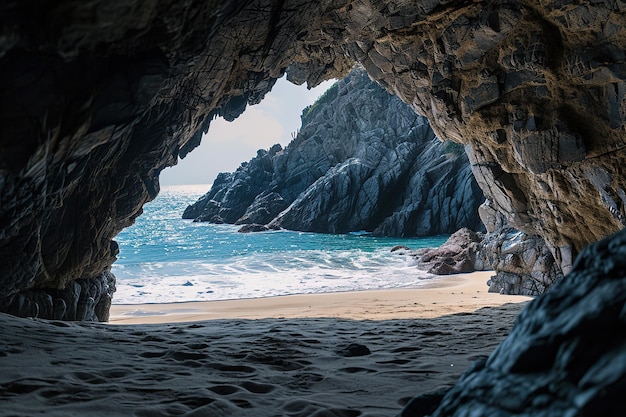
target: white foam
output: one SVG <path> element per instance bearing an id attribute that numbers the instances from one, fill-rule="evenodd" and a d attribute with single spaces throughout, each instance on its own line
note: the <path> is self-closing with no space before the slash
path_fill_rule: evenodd
<path id="1" fill-rule="evenodd" d="M 324 235 L 312 233 L 277 231 L 248 234 L 237 233 L 239 226 L 198 223 L 180 219 L 183 209 L 200 195 L 197 187 L 164 189 L 158 198 L 144 206 L 144 213 L 133 226 L 125 230 L 116 237 L 120 247 L 119 260 L 113 266 L 113 273 L 117 276 L 115 303 L 148 303 L 249 298 L 291 294 L 407 287 L 416 286 L 431 276 L 415 269 L 413 258 L 407 253 L 390 253 L 391 247 L 400 244 L 415 248 L 440 240 L 378 238 L 357 233 L 350 235 Z"/>
<path id="2" fill-rule="evenodd" d="M 187 263 L 175 262 L 169 263 L 159 262 L 144 268 L 143 274 L 118 280 L 114 303 L 126 304 L 220 300 L 262 297 L 282 295 L 413 287 L 423 285 L 424 281 L 434 276 L 417 270 L 411 265 L 411 261 L 401 256 L 391 257 L 387 254 L 387 265 L 381 265 L 374 252 L 372 257 L 362 254 L 351 254 L 356 258 L 343 268 L 338 268 L 336 260 L 323 258 L 318 262 L 314 262 L 311 258 L 295 257 L 285 260 L 285 265 L 255 260 L 249 262 L 239 259 L 234 263 L 216 264 L 197 262 Z M 349 258 L 350 253 L 344 253 L 342 257 Z"/>

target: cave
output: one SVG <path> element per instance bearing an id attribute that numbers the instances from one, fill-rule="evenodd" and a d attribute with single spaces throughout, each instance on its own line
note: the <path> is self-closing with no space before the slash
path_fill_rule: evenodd
<path id="1" fill-rule="evenodd" d="M 624 234 L 619 234 L 584 251 L 586 246 L 621 230 L 625 224 L 626 96 L 626 5 L 623 1 L 569 2 L 512 1 L 508 2 L 343 0 L 317 2 L 295 1 L 129 1 L 115 6 L 103 1 L 9 1 L 1 3 L 0 53 L 0 310 L 14 314 L 74 320 L 107 320 L 115 280 L 110 270 L 118 249 L 113 237 L 140 215 L 142 206 L 159 194 L 159 173 L 195 148 L 217 114 L 231 121 L 262 98 L 285 73 L 290 81 L 315 86 L 324 80 L 342 77 L 358 62 L 372 79 L 428 117 L 438 137 L 467 145 L 474 175 L 491 204 L 513 227 L 544 239 L 566 277 L 561 285 L 527 310 L 508 341 L 530 337 L 511 348 L 523 359 L 545 349 L 546 360 L 537 360 L 532 371 L 538 375 L 558 353 L 573 358 L 588 341 L 566 339 L 583 333 L 600 319 L 606 331 L 616 331 L 623 336 L 597 344 L 589 361 L 623 344 Z M 561 318 L 569 317 L 567 296 L 588 307 L 574 321 L 582 327 L 565 329 L 558 336 L 542 334 L 541 317 L 558 318 L 544 309 L 564 307 Z M 573 387 L 564 401 L 584 405 L 590 416 L 624 387 L 624 373 L 610 381 L 611 389 L 598 390 L 583 399 Z M 497 354 L 459 383 L 470 386 L 472 376 L 499 367 L 512 384 L 520 374 L 518 361 Z M 602 381 L 579 375 L 572 385 L 584 390 Z M 601 320 L 603 307 L 612 319 Z M 594 288 L 586 299 L 583 288 Z"/>

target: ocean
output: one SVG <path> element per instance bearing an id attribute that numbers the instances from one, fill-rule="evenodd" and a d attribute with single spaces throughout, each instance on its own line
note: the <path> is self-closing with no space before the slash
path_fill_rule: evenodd
<path id="1" fill-rule="evenodd" d="M 240 226 L 197 223 L 180 218 L 184 209 L 209 190 L 209 185 L 163 187 L 158 197 L 144 206 L 144 212 L 132 226 L 122 231 L 116 238 L 121 250 L 112 269 L 117 281 L 113 304 L 129 304 L 240 299 L 282 295 L 410 287 L 421 286 L 435 276 L 415 269 L 413 260 L 409 255 L 389 252 L 395 245 L 405 245 L 412 249 L 442 245 L 448 236 L 424 238 L 397 238 L 375 237 L 359 232 L 341 235 L 331 235 L 280 230 L 256 233 L 237 233 Z"/>

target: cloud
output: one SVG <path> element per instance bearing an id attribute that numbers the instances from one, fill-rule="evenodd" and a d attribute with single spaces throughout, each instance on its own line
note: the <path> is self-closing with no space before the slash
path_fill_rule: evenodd
<path id="1" fill-rule="evenodd" d="M 177 166 L 164 170 L 159 178 L 162 185 L 193 184 L 211 184 L 219 172 L 232 172 L 242 163 L 254 157 L 258 149 L 267 149 L 278 142 L 285 147 L 291 140 L 291 133 L 297 131 L 301 125 L 300 114 L 305 107 L 311 104 L 332 85 L 334 81 L 327 81 L 312 90 L 307 90 L 305 86 L 297 86 L 288 82 L 284 78 L 277 81 L 273 89 L 260 104 L 248 107 L 244 113 L 233 122 L 227 122 L 220 118 L 213 120 L 207 134 L 203 136 L 201 145 L 190 153 L 185 159 L 179 161 Z"/>

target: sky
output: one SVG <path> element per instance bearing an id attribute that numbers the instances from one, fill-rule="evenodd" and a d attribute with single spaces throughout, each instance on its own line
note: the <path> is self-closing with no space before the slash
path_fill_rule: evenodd
<path id="1" fill-rule="evenodd" d="M 219 172 L 231 172 L 237 169 L 242 162 L 247 161 L 256 155 L 258 149 L 267 149 L 279 142 L 284 148 L 292 139 L 291 132 L 296 132 L 301 126 L 300 116 L 303 109 L 311 104 L 333 84 L 334 80 L 326 81 L 309 91 L 305 85 L 297 86 L 289 82 L 283 77 L 277 81 L 272 90 L 268 93 L 260 104 L 247 107 L 244 113 L 232 122 L 228 122 L 220 117 L 212 121 L 208 133 L 203 136 L 201 144 L 173 167 L 164 169 L 160 176 L 160 185 L 212 184 Z"/>

